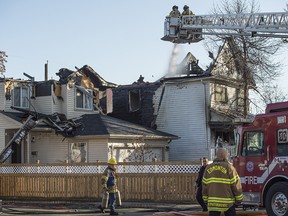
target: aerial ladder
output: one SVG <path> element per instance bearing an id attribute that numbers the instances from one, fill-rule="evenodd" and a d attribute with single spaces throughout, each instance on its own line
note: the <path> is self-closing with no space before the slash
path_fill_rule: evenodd
<path id="1" fill-rule="evenodd" d="M 11 108 L 24 113 L 24 117 L 26 115 L 28 116 L 25 120 L 21 126 L 14 135 L 5 146 L 3 150 L 0 153 L 0 164 L 5 162 L 13 153 L 13 146 L 20 145 L 25 138 L 31 130 L 41 124 L 42 124 L 54 130 L 56 134 L 60 134 L 65 137 L 74 136 L 74 130 L 82 125 L 76 121 L 82 118 L 80 117 L 78 118 L 66 119 L 66 116 L 64 114 L 56 113 L 49 115 L 41 114 L 41 117 L 38 116 L 38 113 L 27 110 L 20 108 L 15 107 L 11 107 Z"/>
<path id="2" fill-rule="evenodd" d="M 232 14 L 196 15 L 198 16 L 191 15 L 187 15 L 179 17 L 171 17 L 167 16 L 164 23 L 164 35 L 161 39 L 165 41 L 169 41 L 173 43 L 195 43 L 204 39 L 203 35 L 208 35 L 239 36 L 239 35 L 255 37 L 288 38 L 288 12 L 270 12 L 268 13 L 254 13 Z"/>
<path id="3" fill-rule="evenodd" d="M 288 39 L 288 12 L 271 12 L 267 13 L 220 14 L 195 16 L 187 15 L 179 17 L 166 17 L 164 25 L 164 36 L 160 39 L 177 44 L 196 43 L 204 39 L 205 35 L 229 37 L 230 36 L 243 36 L 258 37 L 273 38 Z M 243 190 L 246 194 L 242 203 L 244 211 L 248 207 L 253 208 L 257 208 L 258 205 L 263 206 L 265 201 L 265 207 L 273 210 L 273 215 L 270 211 L 269 215 L 283 216 L 288 214 L 288 203 L 287 188 L 280 188 L 274 189 L 273 185 L 279 181 L 284 181 L 279 177 L 284 175 L 286 184 L 288 177 L 287 172 L 282 172 L 281 176 L 279 172 L 275 174 L 270 169 L 265 174 L 270 173 L 271 179 L 265 186 L 265 191 L 261 191 L 264 187 L 259 190 L 254 188 L 253 192 Z M 263 164 L 271 163 L 271 168 L 274 164 L 274 160 L 269 162 L 270 153 L 270 145 L 267 149 L 268 158 Z M 268 199 L 267 196 L 266 189 L 273 192 L 275 194 Z M 251 193 L 251 194 L 259 194 L 258 198 L 246 196 Z M 256 176 L 258 180 L 257 174 L 251 173 L 247 176 Z M 257 205 L 249 205 L 253 201 Z M 248 215 L 254 215 L 251 211 Z M 255 211 L 256 216 L 260 214 Z M 281 156 L 286 159 L 288 156 Z M 246 165 L 241 168 L 246 169 Z M 176 213 L 171 215 L 181 215 Z M 258 182 L 254 183 L 257 187 Z M 194 212 L 190 215 L 196 215 Z M 256 199 L 252 201 L 248 199 Z M 241 214 L 240 210 L 237 214 Z"/>

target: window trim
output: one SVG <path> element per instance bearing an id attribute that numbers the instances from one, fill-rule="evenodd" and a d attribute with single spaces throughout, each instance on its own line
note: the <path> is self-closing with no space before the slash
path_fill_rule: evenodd
<path id="1" fill-rule="evenodd" d="M 87 163 L 88 161 L 88 143 L 86 142 L 72 142 L 68 144 L 69 148 L 69 161 L 73 163 Z M 82 161 L 82 157 L 81 148 L 82 150 L 81 146 L 84 146 L 85 156 L 85 161 Z M 77 151 L 75 150 L 79 150 L 80 151 L 80 155 L 79 153 L 76 159 L 75 157 L 74 159 L 75 155 L 73 157 L 72 153 Z M 78 160 L 80 156 L 80 161 L 77 161 L 77 158 Z M 77 148 L 72 148 L 75 146 L 77 146 Z"/>
<path id="2" fill-rule="evenodd" d="M 21 108 L 29 108 L 29 87 L 25 86 L 17 86 L 13 88 L 13 93 L 12 102 L 13 106 Z M 15 103 L 16 97 L 15 99 L 16 95 L 15 97 L 15 90 L 18 89 L 19 89 L 19 98 L 17 98 L 18 101 L 19 99 L 19 105 L 16 105 Z M 27 98 L 24 97 L 23 96 L 23 89 L 27 90 Z M 26 99 L 27 99 L 27 106 L 23 106 L 25 98 Z"/>
<path id="3" fill-rule="evenodd" d="M 87 89 L 81 86 L 74 86 L 76 87 L 75 90 L 75 109 L 88 110 L 93 110 L 93 93 L 92 89 Z M 78 98 L 77 93 L 80 92 L 82 96 L 82 106 L 80 107 L 78 107 L 77 100 Z M 91 103 L 90 107 L 86 108 L 85 107 L 87 99 L 88 98 L 89 100 L 90 105 Z"/>
<path id="4" fill-rule="evenodd" d="M 228 90 L 226 86 L 224 86 L 216 85 L 215 88 L 215 101 L 223 103 L 227 103 L 228 101 Z"/>
<path id="5" fill-rule="evenodd" d="M 288 128 L 284 127 L 286 128 L 280 128 L 276 129 L 276 152 L 277 156 L 283 156 L 287 155 L 288 147 L 287 148 L 288 140 L 288 136 L 287 138 L 288 132 Z M 283 134 L 280 134 L 281 133 Z M 279 136 L 280 135 L 282 136 Z"/>
<path id="6" fill-rule="evenodd" d="M 241 150 L 241 156 L 245 157 L 256 156 L 261 156 L 265 155 L 265 135 L 264 131 L 260 130 L 259 131 L 255 130 L 257 131 L 244 131 L 243 136 Z M 261 133 L 262 135 L 262 143 L 263 141 L 261 148 L 262 149 L 258 148 L 257 147 L 258 151 L 253 151 L 248 149 L 249 145 L 251 147 L 250 143 L 247 142 L 247 138 L 246 137 L 248 133 Z M 245 150 L 245 154 L 244 152 Z"/>

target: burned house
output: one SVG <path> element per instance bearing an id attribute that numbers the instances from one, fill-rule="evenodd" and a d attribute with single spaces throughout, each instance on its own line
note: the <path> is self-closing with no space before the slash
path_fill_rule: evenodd
<path id="1" fill-rule="evenodd" d="M 118 112 L 113 111 L 111 115 L 118 118 L 127 116 L 126 120 L 156 128 L 158 130 L 173 134 L 180 138 L 171 141 L 169 145 L 169 159 L 172 161 L 198 161 L 200 157 L 204 156 L 213 158 L 215 146 L 220 141 L 233 149 L 234 141 L 234 129 L 239 119 L 244 118 L 243 93 L 244 95 L 243 76 L 237 65 L 239 65 L 239 53 L 233 52 L 235 46 L 230 38 L 219 50 L 218 55 L 205 70 L 200 67 L 196 58 L 190 52 L 175 68 L 174 73 L 169 73 L 158 82 L 152 83 L 142 83 L 142 85 L 137 82 L 131 85 L 117 87 L 113 89 L 113 93 L 117 94 L 118 103 L 114 103 L 114 110 L 118 110 Z M 139 108 L 136 112 L 128 108 L 133 104 L 130 96 L 131 92 L 139 92 Z M 148 122 L 142 120 L 143 116 L 147 116 Z M 150 105 L 148 109 L 142 105 Z"/>
<path id="2" fill-rule="evenodd" d="M 163 84 L 159 81 L 157 81 L 152 83 L 144 81 L 144 77 L 140 76 L 138 80 L 132 84 L 128 85 L 122 85 L 117 87 L 113 89 L 113 112 L 108 114 L 108 115 L 137 124 L 156 129 L 157 126 L 155 124 L 156 116 L 154 112 L 153 103 L 153 98 L 157 89 Z"/>
<path id="3" fill-rule="evenodd" d="M 11 78 L 1 78 L 0 83 L 0 100 L 2 100 L 0 107 L 0 149 L 2 149 L 0 160 L 12 163 L 32 163 L 38 161 L 45 163 L 67 162 L 84 162 L 107 161 L 109 157 L 114 156 L 119 161 L 151 161 L 155 159 L 162 161 L 168 161 L 168 152 L 166 147 L 169 142 L 177 137 L 172 135 L 105 115 L 113 110 L 112 101 L 113 97 L 112 90 L 118 85 L 106 81 L 90 67 L 86 65 L 73 71 L 68 69 L 60 69 L 58 73 L 59 80 L 53 80 L 35 81 L 33 77 L 29 76 L 30 80 L 19 80 Z M 44 72 L 46 78 L 48 70 Z"/>

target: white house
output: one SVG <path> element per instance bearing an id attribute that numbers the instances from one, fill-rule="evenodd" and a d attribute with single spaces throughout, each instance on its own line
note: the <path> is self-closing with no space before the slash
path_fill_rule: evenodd
<path id="1" fill-rule="evenodd" d="M 112 101 L 113 95 L 111 89 L 116 87 L 117 85 L 106 81 L 90 67 L 86 65 L 80 69 L 73 71 L 66 69 L 61 69 L 57 74 L 60 78 L 58 81 L 54 80 L 48 80 L 36 82 L 33 77 L 29 80 L 20 80 L 9 78 L 0 78 L 0 152 L 2 148 L 2 157 L 4 151 L 11 148 L 13 152 L 7 160 L 8 163 L 34 163 L 39 160 L 40 163 L 71 162 L 85 162 L 106 161 L 112 156 L 116 157 L 118 161 L 150 161 L 154 160 L 163 161 L 169 161 L 167 147 L 172 139 L 177 139 L 177 136 L 152 129 L 111 117 L 105 115 L 113 110 Z M 17 145 L 20 130 L 28 116 L 34 116 L 31 121 L 35 122 L 35 127 L 27 129 L 24 128 L 21 132 L 26 135 Z M 45 75 L 49 72 L 45 71 Z"/>
<path id="2" fill-rule="evenodd" d="M 234 128 L 238 120 L 244 117 L 244 104 L 243 100 L 244 88 L 242 74 L 237 65 L 241 56 L 235 52 L 235 45 L 230 37 L 220 49 L 217 57 L 212 63 L 208 69 L 204 71 L 198 65 L 198 60 L 189 52 L 183 62 L 178 65 L 178 75 L 168 76 L 163 79 L 163 85 L 156 90 L 154 97 L 154 109 L 156 120 L 157 130 L 163 131 L 177 135 L 181 139 L 173 140 L 170 144 L 169 159 L 172 161 L 195 161 L 204 156 L 208 157 L 212 159 L 214 155 L 214 149 L 220 139 L 225 144 L 232 147 L 234 144 Z"/>

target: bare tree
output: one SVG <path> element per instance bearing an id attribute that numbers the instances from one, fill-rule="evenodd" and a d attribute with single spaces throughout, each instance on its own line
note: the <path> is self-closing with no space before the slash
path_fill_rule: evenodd
<path id="1" fill-rule="evenodd" d="M 4 51 L 0 51 L 0 73 L 4 73 L 6 70 L 5 63 L 7 62 L 6 58 L 8 57 Z"/>
<path id="2" fill-rule="evenodd" d="M 266 83 L 262 83 L 258 85 L 257 89 L 255 89 L 255 92 L 257 92 L 257 95 L 253 97 L 253 94 L 250 98 L 250 101 L 252 105 L 251 108 L 255 114 L 262 113 L 266 110 L 263 109 L 267 106 L 266 105 L 270 103 L 281 102 L 287 101 L 288 98 L 287 97 L 285 93 L 279 88 L 278 84 L 277 84 L 273 82 L 270 82 Z"/>
<path id="3" fill-rule="evenodd" d="M 269 38 L 245 36 L 242 34 L 241 30 L 235 30 L 235 34 L 233 37 L 237 52 L 240 52 L 236 55 L 241 57 L 235 66 L 238 66 L 237 70 L 242 76 L 243 87 L 244 91 L 243 96 L 243 105 L 244 107 L 243 114 L 245 118 L 249 111 L 249 89 L 258 89 L 254 87 L 265 83 L 270 83 L 280 76 L 281 63 L 274 58 L 273 58 L 278 52 L 283 45 L 283 41 L 278 38 Z M 254 0 L 250 1 L 242 0 L 222 0 L 218 5 L 214 6 L 212 13 L 215 14 L 230 14 L 253 13 L 259 12 L 259 4 Z M 206 46 L 213 50 L 221 44 L 222 44 L 226 37 L 221 34 L 214 36 L 209 36 L 206 41 Z M 257 92 L 264 95 L 263 88 L 259 88 Z M 274 88 L 266 88 L 266 90 L 271 90 Z"/>

